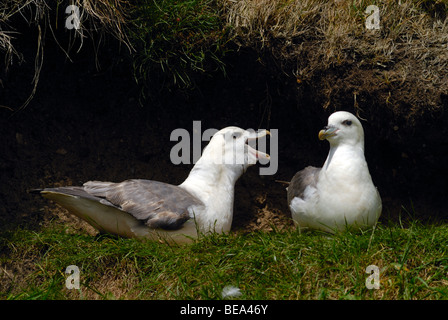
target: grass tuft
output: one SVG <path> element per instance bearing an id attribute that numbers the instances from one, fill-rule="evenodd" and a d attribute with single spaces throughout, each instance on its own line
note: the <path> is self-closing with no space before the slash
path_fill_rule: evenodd
<path id="1" fill-rule="evenodd" d="M 221 59 L 229 49 L 225 47 L 228 40 L 227 31 L 223 26 L 220 15 L 219 8 L 214 0 L 165 1 L 145 0 L 138 5 L 133 13 L 134 18 L 131 23 L 133 27 L 131 37 L 137 49 L 135 60 L 136 78 L 140 83 L 150 86 L 158 82 L 173 83 L 180 87 L 191 87 L 194 83 L 192 75 L 196 73 L 203 73 L 218 70 L 224 71 L 224 63 Z"/>

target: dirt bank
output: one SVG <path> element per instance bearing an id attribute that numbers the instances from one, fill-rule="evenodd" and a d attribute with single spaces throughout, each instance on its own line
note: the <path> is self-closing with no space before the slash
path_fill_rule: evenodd
<path id="1" fill-rule="evenodd" d="M 101 73 L 96 71 L 93 58 L 88 52 L 78 55 L 74 63 L 64 61 L 55 48 L 54 52 L 47 50 L 48 61 L 43 68 L 38 92 L 28 107 L 23 111 L 12 115 L 8 110 L 2 109 L 1 127 L 1 225 L 3 229 L 19 226 L 36 228 L 57 215 L 63 224 L 67 221 L 63 212 L 52 204 L 27 193 L 28 189 L 68 184 L 75 185 L 91 179 L 119 181 L 130 178 L 141 178 L 180 183 L 187 175 L 192 165 L 173 165 L 169 159 L 169 152 L 175 143 L 169 140 L 171 131 L 177 128 L 184 128 L 191 132 L 193 120 L 202 120 L 202 129 L 236 125 L 248 128 L 275 128 L 279 130 L 279 169 L 275 176 L 258 176 L 258 167 L 251 167 L 237 184 L 236 192 L 234 229 L 246 230 L 280 228 L 290 225 L 284 186 L 275 180 L 289 180 L 296 171 L 309 164 L 322 165 L 329 146 L 315 137 L 333 108 L 322 110 L 316 88 L 308 87 L 297 90 L 295 79 L 273 74 L 257 61 L 254 53 L 242 52 L 228 61 L 230 71 L 226 79 L 219 74 L 203 79 L 197 89 L 187 94 L 180 91 L 162 92 L 157 100 L 145 103 L 142 107 L 138 102 L 139 90 L 133 80 L 129 60 L 116 58 L 114 49 L 105 50 L 99 58 L 103 65 Z M 372 175 L 385 201 L 385 217 L 397 215 L 401 204 L 411 211 L 409 200 L 413 201 L 420 215 L 447 216 L 440 204 L 447 192 L 446 175 L 446 133 L 445 118 L 431 119 L 418 127 L 402 129 L 391 115 L 381 113 L 381 108 L 373 103 L 362 107 L 368 111 L 368 121 L 364 122 L 366 133 L 367 157 Z M 28 85 L 21 75 L 15 74 L 2 97 L 7 102 L 14 103 L 14 95 L 21 92 L 20 88 Z M 350 100 L 346 109 L 354 112 Z"/>
<path id="2" fill-rule="evenodd" d="M 151 91 L 151 98 L 141 99 L 141 90 L 135 83 L 131 57 L 126 49 L 107 37 L 99 49 L 86 40 L 79 53 L 73 53 L 71 62 L 51 38 L 46 40 L 44 62 L 35 96 L 23 111 L 13 112 L 29 96 L 34 69 L 33 61 L 36 53 L 36 30 L 31 29 L 21 40 L 17 47 L 23 54 L 26 62 L 21 65 L 11 65 L 7 73 L 2 73 L 0 93 L 0 202 L 0 231 L 17 227 L 38 228 L 52 219 L 85 228 L 51 203 L 27 193 L 28 189 L 69 184 L 76 185 L 91 179 L 118 181 L 130 178 L 153 179 L 177 184 L 186 177 L 192 165 L 173 165 L 170 161 L 170 150 L 176 143 L 169 140 L 172 130 L 183 127 L 192 133 L 193 120 L 201 120 L 202 130 L 234 125 L 246 128 L 279 129 L 279 168 L 274 176 L 258 176 L 258 166 L 253 167 L 238 181 L 236 189 L 234 229 L 245 231 L 289 227 L 291 223 L 286 201 L 285 185 L 276 181 L 289 181 L 295 172 L 309 165 L 320 166 L 326 158 L 328 144 L 317 140 L 317 133 L 326 123 L 328 115 L 337 110 L 352 111 L 362 118 L 366 137 L 366 156 L 373 179 L 379 189 L 384 201 L 383 219 L 395 218 L 406 210 L 422 218 L 447 219 L 444 199 L 448 193 L 448 152 L 448 92 L 438 91 L 435 104 L 425 103 L 433 93 L 413 82 L 394 77 L 394 67 L 378 69 L 360 65 L 353 60 L 310 73 L 308 78 L 284 72 L 291 61 L 280 61 L 273 50 L 257 50 L 241 47 L 225 57 L 226 77 L 220 72 L 193 75 L 196 87 L 184 91 L 176 87 L 159 84 Z M 411 63 L 408 56 L 402 60 L 403 65 Z M 417 105 L 415 98 L 420 95 L 422 99 Z M 384 77 L 395 80 L 387 83 Z"/>

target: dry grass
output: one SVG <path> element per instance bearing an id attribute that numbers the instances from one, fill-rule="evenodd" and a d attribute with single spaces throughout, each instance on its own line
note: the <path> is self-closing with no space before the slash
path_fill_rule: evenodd
<path id="1" fill-rule="evenodd" d="M 255 48 L 273 55 L 282 66 L 285 73 L 289 75 L 294 74 L 299 84 L 306 82 L 314 84 L 322 82 L 319 92 L 324 93 L 323 107 L 327 107 L 331 104 L 338 104 L 334 77 L 321 78 L 322 73 L 339 68 L 345 68 L 345 76 L 349 76 L 346 70 L 355 69 L 358 79 L 345 81 L 343 86 L 352 90 L 356 104 L 356 96 L 366 91 L 380 89 L 381 93 L 380 103 L 388 105 L 396 114 L 405 113 L 408 119 L 421 115 L 427 110 L 436 110 L 442 106 L 441 96 L 448 94 L 448 20 L 446 16 L 448 3 L 440 1 L 386 1 L 341 0 L 337 1 L 307 0 L 244 0 L 240 1 L 224 0 L 220 3 L 224 7 L 227 24 L 232 27 L 234 40 L 241 46 Z M 380 13 L 380 30 L 370 30 L 365 27 L 365 22 L 368 15 L 365 11 L 366 7 L 372 4 L 378 6 Z M 363 73 L 358 70 L 372 70 L 368 73 Z M 346 91 L 343 99 L 347 100 Z M 403 110 L 403 106 L 411 106 Z"/>
<path id="2" fill-rule="evenodd" d="M 356 56 L 364 58 L 375 57 L 375 62 L 387 63 L 395 59 L 401 48 L 405 50 L 405 55 L 415 59 L 423 59 L 430 64 L 443 64 L 445 67 L 448 62 L 446 54 L 439 56 L 446 47 L 448 40 L 448 20 L 431 17 L 430 13 L 422 11 L 420 2 L 403 0 L 400 5 L 397 1 L 372 1 L 380 8 L 381 27 L 379 31 L 365 29 L 365 21 L 368 14 L 363 12 L 370 2 L 359 0 L 351 1 L 345 0 L 333 1 L 311 0 L 300 1 L 270 0 L 246 0 L 240 1 L 224 0 L 223 5 L 226 9 L 227 23 L 233 27 L 234 35 L 241 45 L 254 46 L 271 49 L 278 58 L 289 60 L 303 56 L 311 48 L 315 50 L 312 56 L 317 56 L 311 65 L 307 65 L 304 70 L 298 70 L 304 74 L 308 74 L 314 69 L 340 64 L 350 59 L 360 60 Z M 442 70 L 442 66 L 438 66 L 437 71 Z"/>
<path id="3" fill-rule="evenodd" d="M 116 37 L 120 42 L 125 44 L 131 52 L 133 49 L 127 36 L 126 27 L 132 5 L 126 0 L 104 0 L 100 1 L 88 0 L 76 0 L 72 3 L 81 9 L 82 7 L 83 13 L 81 19 L 89 20 L 89 24 L 96 33 L 105 31 Z M 80 30 L 81 34 L 86 30 L 82 27 Z M 85 23 L 80 24 L 85 26 Z"/>
<path id="4" fill-rule="evenodd" d="M 38 29 L 36 52 L 34 63 L 34 75 L 32 81 L 32 89 L 27 99 L 15 110 L 20 110 L 26 107 L 32 99 L 37 89 L 40 73 L 44 60 L 44 55 L 45 39 L 48 28 L 58 44 L 54 29 L 58 27 L 57 22 L 58 14 L 66 15 L 65 10 L 68 4 L 62 1 L 57 1 L 56 7 L 54 1 L 40 0 L 5 0 L 0 3 L 0 52 L 4 52 L 4 58 L 5 66 L 4 71 L 7 72 L 9 66 L 15 63 L 19 64 L 23 62 L 23 56 L 15 47 L 14 41 L 21 36 L 15 29 L 14 25 L 21 19 L 30 26 Z M 131 50 L 133 49 L 126 35 L 125 28 L 126 15 L 131 5 L 125 0 L 75 0 L 70 3 L 83 9 L 80 10 L 80 28 L 75 30 L 75 38 L 79 37 L 81 43 L 78 50 L 82 47 L 83 41 L 88 35 L 92 37 L 94 33 L 99 34 L 106 32 L 114 36 Z M 74 38 L 68 48 L 61 48 L 66 54 L 68 58 L 70 50 L 74 43 Z M 11 110 L 13 108 L 5 107 Z"/>

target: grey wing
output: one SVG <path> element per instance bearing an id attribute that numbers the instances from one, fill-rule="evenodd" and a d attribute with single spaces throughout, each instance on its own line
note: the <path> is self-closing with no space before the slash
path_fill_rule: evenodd
<path id="1" fill-rule="evenodd" d="M 188 220 L 192 217 L 188 209 L 193 206 L 203 206 L 202 202 L 185 190 L 177 186 L 150 180 L 135 180 L 127 180 L 120 183 L 116 183 L 95 181 L 90 181 L 84 184 L 84 190 L 92 196 L 101 198 L 103 203 L 106 201 L 122 210 L 127 212 L 150 227 L 153 228 L 159 228 L 171 230 L 178 229 Z"/>
<path id="2" fill-rule="evenodd" d="M 288 187 L 287 196 L 288 205 L 295 197 L 304 198 L 304 194 L 305 190 L 308 186 L 316 187 L 319 174 L 321 168 L 311 167 L 313 166 L 309 166 L 296 173 L 292 179 Z"/>

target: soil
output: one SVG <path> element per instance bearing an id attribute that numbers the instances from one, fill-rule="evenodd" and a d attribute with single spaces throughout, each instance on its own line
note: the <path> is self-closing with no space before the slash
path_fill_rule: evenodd
<path id="1" fill-rule="evenodd" d="M 30 44 L 22 49 L 28 62 L 18 66 L 13 64 L 1 78 L 0 97 L 0 232 L 18 227 L 38 229 L 52 220 L 94 234 L 94 230 L 52 203 L 27 192 L 31 189 L 67 185 L 78 185 L 90 180 L 120 181 L 131 178 L 151 179 L 176 184 L 181 183 L 191 169 L 191 164 L 172 165 L 169 151 L 178 142 L 170 141 L 170 133 L 178 127 L 192 132 L 194 120 L 201 120 L 202 130 L 232 125 L 248 128 L 279 129 L 278 172 L 271 176 L 259 176 L 259 164 L 250 168 L 236 184 L 233 230 L 245 232 L 289 228 L 292 224 L 286 201 L 285 181 L 289 181 L 295 172 L 309 165 L 322 166 L 328 151 L 328 143 L 318 141 L 317 134 L 333 111 L 342 109 L 357 113 L 362 117 L 366 138 L 366 156 L 373 179 L 383 198 L 383 219 L 395 218 L 407 212 L 422 219 L 447 220 L 448 214 L 443 203 L 447 194 L 448 131 L 447 102 L 439 113 L 420 118 L 412 125 L 390 112 L 369 95 L 368 80 L 354 107 L 353 94 L 338 73 L 321 75 L 327 79 L 334 77 L 338 103 L 323 106 L 326 100 L 319 83 L 298 83 L 296 78 L 287 76 L 269 62 L 261 63 L 257 54 L 249 50 L 235 52 L 226 58 L 227 76 L 219 72 L 196 76 L 196 88 L 185 90 L 160 84 L 150 89 L 152 96 L 141 100 L 141 88 L 136 84 L 129 54 L 112 40 L 107 40 L 96 55 L 92 44 L 86 42 L 79 53 L 72 52 L 70 62 L 52 39 L 46 41 L 44 62 L 36 95 L 25 109 L 14 113 L 8 108 L 17 109 L 30 93 L 35 46 L 30 34 Z M 351 80 L 356 78 L 356 69 L 345 70 Z"/>

